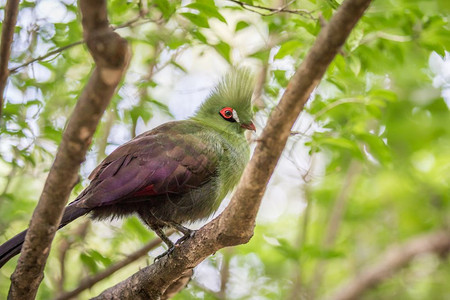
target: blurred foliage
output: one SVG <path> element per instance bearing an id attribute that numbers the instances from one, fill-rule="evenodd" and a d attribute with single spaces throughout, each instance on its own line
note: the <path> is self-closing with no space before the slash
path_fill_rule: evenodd
<path id="1" fill-rule="evenodd" d="M 442 97 L 450 86 L 450 60 L 445 51 L 450 49 L 449 1 L 376 0 L 363 17 L 334 61 L 299 119 L 285 155 L 296 171 L 292 185 L 295 191 L 281 196 L 268 192 L 263 204 L 277 205 L 283 199 L 287 205 L 279 218 L 259 220 L 254 236 L 248 244 L 219 252 L 197 268 L 193 281 L 174 299 L 296 299 L 321 298 L 363 270 L 392 244 L 450 225 L 450 155 L 449 98 Z M 189 1 L 150 0 L 146 1 L 110 0 L 109 5 L 110 20 L 120 34 L 129 40 L 134 56 L 126 78 L 103 118 L 82 171 L 83 180 L 104 155 L 156 119 L 167 120 L 174 118 L 169 98 L 160 95 L 194 68 L 187 60 L 208 56 L 218 63 L 235 65 L 248 64 L 257 72 L 268 69 L 262 93 L 264 103 L 256 118 L 263 121 L 279 100 L 294 70 L 302 61 L 321 29 L 342 1 L 314 0 L 291 2 L 246 0 L 242 6 L 230 1 L 199 0 Z M 93 62 L 84 45 L 77 45 L 42 59 L 47 53 L 82 40 L 80 14 L 75 1 L 22 1 L 14 41 L 10 68 L 21 67 L 10 75 L 0 132 L 0 243 L 26 227 L 55 154 L 63 129 L 93 66 Z M 38 299 L 50 299 L 61 291 L 75 288 L 82 278 L 96 272 L 121 259 L 154 237 L 135 217 L 120 222 L 91 224 L 92 228 L 81 235 L 79 229 L 85 221 L 78 220 L 57 234 L 46 270 L 46 276 L 38 294 Z M 444 299 L 448 296 L 449 262 L 425 255 L 366 294 L 365 299 Z M 160 250 L 121 270 L 79 297 L 85 299 L 129 276 L 152 260 Z M 16 258 L 0 270 L 0 296 L 5 299 Z M 282 6 L 296 13 L 273 12 L 255 6 L 276 8 Z M 74 197 L 88 182 L 84 180 L 74 189 Z M 279 168 L 277 176 L 283 177 L 284 168 Z M 339 205 L 343 208 L 341 215 L 336 211 Z M 36 57 L 36 62 L 22 66 Z M 0 11 L 4 14 L 4 0 Z M 278 184 L 274 181 L 269 190 Z"/>

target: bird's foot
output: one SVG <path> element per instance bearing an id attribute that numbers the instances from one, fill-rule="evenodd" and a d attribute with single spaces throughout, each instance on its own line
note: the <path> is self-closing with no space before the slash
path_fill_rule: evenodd
<path id="1" fill-rule="evenodd" d="M 165 256 L 170 256 L 173 252 L 175 248 L 176 247 L 180 245 L 185 241 L 190 238 L 194 236 L 196 232 L 196 230 L 194 230 L 188 229 L 188 232 L 185 234 L 173 244 L 166 251 L 159 255 L 154 259 L 154 263 L 155 262 Z"/>
<path id="2" fill-rule="evenodd" d="M 174 228 L 183 234 L 183 235 L 180 239 L 179 238 L 175 244 L 176 246 L 181 244 L 182 243 L 186 240 L 194 236 L 196 230 L 192 230 L 182 225 L 175 222 L 170 222 L 170 226 Z"/>
<path id="3" fill-rule="evenodd" d="M 192 230 L 177 223 L 173 222 L 168 222 L 168 225 L 174 228 L 183 234 L 181 238 L 177 240 L 175 244 L 169 240 L 162 230 L 158 228 L 153 229 L 157 235 L 161 238 L 168 247 L 168 250 L 167 250 L 163 253 L 157 256 L 154 260 L 155 262 L 167 255 L 169 256 L 173 253 L 174 249 L 188 239 L 194 236 L 196 232 L 196 230 Z"/>
<path id="4" fill-rule="evenodd" d="M 177 246 L 181 244 L 188 239 L 194 236 L 196 232 L 196 230 L 187 229 L 186 227 L 187 230 L 185 234 L 183 231 L 184 235 L 181 238 L 176 241 L 175 245 Z"/>
<path id="5" fill-rule="evenodd" d="M 154 262 L 156 262 L 160 259 L 167 255 L 168 256 L 170 256 L 173 252 L 175 248 L 175 246 L 173 246 L 169 248 L 164 252 L 156 257 L 155 256 Z"/>

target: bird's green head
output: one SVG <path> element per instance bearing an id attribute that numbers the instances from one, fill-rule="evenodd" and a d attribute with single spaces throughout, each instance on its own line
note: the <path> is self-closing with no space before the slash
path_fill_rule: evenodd
<path id="1" fill-rule="evenodd" d="M 241 69 L 234 69 L 227 73 L 213 90 L 205 102 L 200 107 L 194 116 L 193 119 L 206 123 L 221 130 L 242 133 L 246 130 L 256 130 L 252 121 L 253 113 L 251 101 L 254 85 L 254 81 L 248 69 L 239 68 Z"/>

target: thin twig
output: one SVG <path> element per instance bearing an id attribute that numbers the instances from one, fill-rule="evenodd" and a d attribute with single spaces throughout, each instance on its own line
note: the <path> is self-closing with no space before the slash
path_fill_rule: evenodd
<path id="1" fill-rule="evenodd" d="M 157 238 L 154 239 L 138 250 L 130 254 L 124 259 L 110 266 L 104 270 L 94 275 L 82 279 L 80 284 L 78 287 L 71 291 L 63 293 L 54 300 L 64 300 L 71 299 L 78 295 L 85 290 L 89 289 L 97 283 L 113 274 L 114 273 L 142 257 L 146 255 L 147 253 L 161 244 L 161 239 Z M 171 230 L 166 233 L 169 236 L 175 232 Z"/>
<path id="2" fill-rule="evenodd" d="M 9 74 L 8 69 L 8 63 L 10 58 L 11 50 L 11 45 L 13 41 L 14 31 L 17 19 L 19 3 L 19 0 L 8 0 L 5 7 L 4 12 L 4 19 L 2 23 L 2 32 L 0 50 L 0 118 L 1 118 L 3 106 L 4 98 L 3 96 Z"/>
<path id="3" fill-rule="evenodd" d="M 73 233 L 66 237 L 60 242 L 58 252 L 58 258 L 60 266 L 60 273 L 59 277 L 55 279 L 57 284 L 57 288 L 58 294 L 64 293 L 65 278 L 66 270 L 66 256 L 68 251 L 73 245 L 77 240 L 84 240 L 87 234 L 90 223 L 90 219 L 87 219 L 76 228 Z M 78 239 L 74 238 L 78 236 Z"/>
<path id="4" fill-rule="evenodd" d="M 62 52 L 75 46 L 80 45 L 85 43 L 84 39 L 79 41 L 75 42 L 58 48 L 38 57 L 30 60 L 24 63 L 9 70 L 9 74 L 15 73 L 20 69 L 38 61 L 42 61 L 54 55 L 60 54 Z M 142 17 L 141 14 L 131 20 L 124 23 L 116 26 L 112 26 L 112 30 L 122 29 L 122 28 L 139 26 L 148 23 L 154 22 L 159 23 L 161 19 L 154 20 L 150 19 L 146 19 L 142 21 Z"/>
<path id="5" fill-rule="evenodd" d="M 157 42 L 154 47 L 154 56 L 152 60 L 152 61 L 148 67 L 148 73 L 143 76 L 141 80 L 143 82 L 148 82 L 152 80 L 153 76 L 155 73 L 158 60 L 159 56 L 162 52 L 161 45 Z M 138 102 L 136 106 L 139 107 L 144 103 L 149 96 L 148 91 L 148 89 L 146 85 L 141 85 L 141 86 L 138 91 L 139 97 L 137 98 L 139 98 Z M 131 134 L 133 138 L 136 136 L 137 119 L 132 119 Z"/>
<path id="6" fill-rule="evenodd" d="M 319 119 L 320 117 L 328 111 L 342 104 L 351 103 L 355 103 L 362 104 L 366 103 L 366 99 L 362 98 L 344 98 L 340 99 L 331 103 L 323 108 L 314 115 L 315 120 Z"/>
<path id="7" fill-rule="evenodd" d="M 369 34 L 363 38 L 360 42 L 360 45 L 366 44 L 378 39 L 383 39 L 391 41 L 400 43 L 409 42 L 413 40 L 414 39 L 410 36 L 397 35 L 384 32 L 380 31 L 376 32 L 374 32 Z"/>
<path id="8" fill-rule="evenodd" d="M 306 10 L 302 9 L 290 9 L 286 8 L 295 1 L 291 1 L 284 5 L 278 8 L 273 8 L 256 5 L 245 3 L 241 1 L 235 0 L 228 0 L 239 5 L 244 9 L 261 15 L 262 16 L 271 16 L 278 13 L 287 13 L 299 15 L 304 17 L 308 17 L 313 20 L 317 20 L 317 18 L 313 16 L 311 11 Z M 271 13 L 264 14 L 257 10 L 252 9 L 254 8 L 268 11 Z"/>
<path id="9" fill-rule="evenodd" d="M 223 256 L 222 258 L 222 262 L 220 270 L 220 289 L 217 294 L 216 296 L 220 299 L 225 300 L 227 297 L 226 291 L 230 276 L 230 258 L 235 250 L 232 248 L 225 248 L 222 252 Z"/>
<path id="10" fill-rule="evenodd" d="M 9 70 L 10 74 L 16 72 L 20 69 L 29 65 L 37 61 L 41 61 L 51 56 L 58 54 L 63 51 L 84 43 L 85 42 L 81 40 L 71 44 L 58 48 L 47 53 L 46 54 L 30 60 L 25 63 L 13 68 Z"/>
<path id="11" fill-rule="evenodd" d="M 311 185 L 312 177 L 310 174 L 313 172 L 315 159 L 315 155 L 313 152 L 310 156 L 310 160 L 309 167 L 301 176 L 304 182 L 303 186 L 301 188 L 303 193 L 304 201 L 307 203 L 303 212 L 303 217 L 298 219 L 299 223 L 296 239 L 294 246 L 300 251 L 301 247 L 307 243 L 307 238 L 308 228 L 312 205 L 311 196 Z M 304 292 L 302 268 L 302 260 L 298 260 L 295 266 L 292 277 L 292 288 L 289 295 L 289 299 L 294 300 L 306 298 L 301 294 L 305 294 Z M 301 169 L 293 159 L 294 166 L 301 172 Z"/>
<path id="12" fill-rule="evenodd" d="M 256 83 L 253 95 L 253 105 L 257 107 L 259 110 L 263 110 L 266 106 L 263 99 L 263 94 L 264 88 L 266 81 L 268 69 L 268 61 L 266 60 L 261 63 L 263 64 L 262 65 L 260 71 L 259 71 Z"/>
<path id="13" fill-rule="evenodd" d="M 364 293 L 370 289 L 375 287 L 406 266 L 417 257 L 423 254 L 429 253 L 433 253 L 443 258 L 450 253 L 450 231 L 447 229 L 445 230 L 426 234 L 412 239 L 399 246 L 393 246 L 386 250 L 373 265 L 363 270 L 359 273 L 351 280 L 342 286 L 327 299 L 340 300 L 352 300 L 361 299 Z"/>
<path id="14" fill-rule="evenodd" d="M 98 164 L 103 160 L 106 155 L 106 148 L 108 144 L 108 138 L 115 121 L 116 117 L 116 113 L 114 109 L 109 109 L 106 113 L 106 118 L 102 127 L 101 134 L 97 141 L 97 164 Z"/>
<path id="15" fill-rule="evenodd" d="M 354 187 L 356 176 L 360 171 L 361 165 L 355 161 L 352 161 L 349 167 L 341 189 L 336 199 L 332 210 L 330 216 L 322 246 L 322 250 L 330 250 L 334 244 L 338 234 L 348 198 L 352 188 Z M 325 273 L 327 261 L 322 259 L 317 264 L 312 279 L 311 287 L 309 295 L 311 299 L 314 299 L 321 284 Z"/>

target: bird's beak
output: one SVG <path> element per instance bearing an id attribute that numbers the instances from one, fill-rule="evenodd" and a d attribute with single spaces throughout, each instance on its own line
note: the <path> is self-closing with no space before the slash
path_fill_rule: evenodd
<path id="1" fill-rule="evenodd" d="M 240 126 L 245 129 L 255 131 L 256 133 L 256 130 L 255 125 L 251 122 L 247 124 L 241 124 Z"/>

